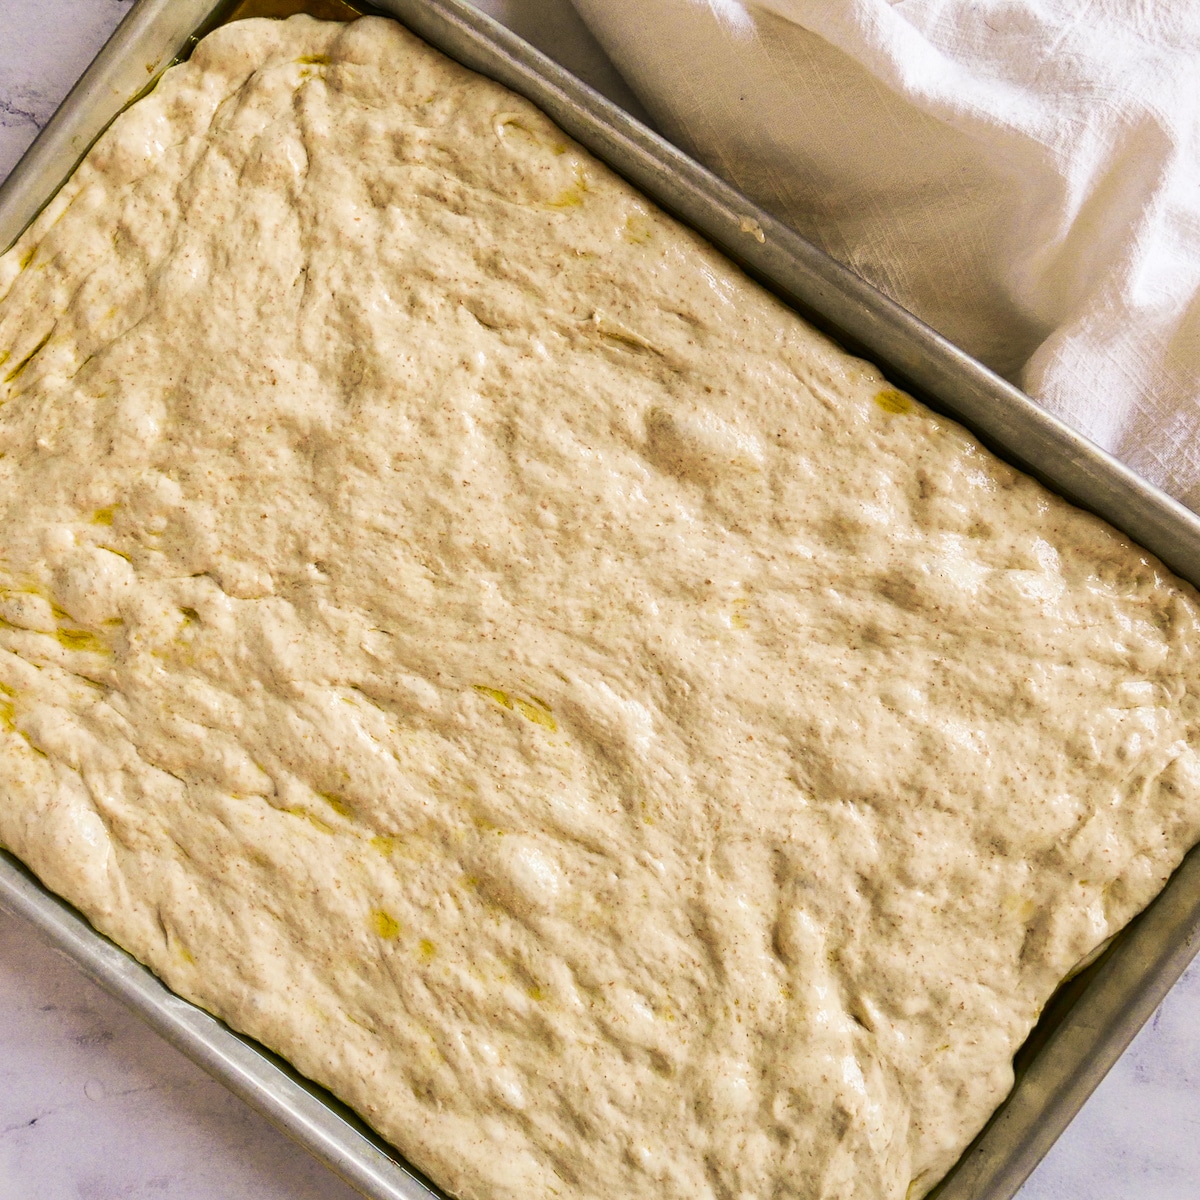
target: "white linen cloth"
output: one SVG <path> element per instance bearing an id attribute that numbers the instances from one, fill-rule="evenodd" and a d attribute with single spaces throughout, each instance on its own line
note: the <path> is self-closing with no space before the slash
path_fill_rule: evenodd
<path id="1" fill-rule="evenodd" d="M 615 0 L 574 0 L 575 6 L 664 132 L 839 259 L 1155 483 L 1200 509 L 1200 3 L 1193 0 Z"/>

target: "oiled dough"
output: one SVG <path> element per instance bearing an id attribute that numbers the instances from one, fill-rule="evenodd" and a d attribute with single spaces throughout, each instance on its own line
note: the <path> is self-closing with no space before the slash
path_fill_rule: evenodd
<path id="1" fill-rule="evenodd" d="M 520 99 L 446 61 L 382 19 L 341 27 L 300 18 L 222 28 L 118 123 L 0 268 L 0 618 L 0 839 L 178 990 L 274 1047 L 349 1101 L 432 1177 L 466 1198 L 902 1198 L 921 1195 L 952 1163 L 1011 1084 L 1010 1059 L 1059 979 L 1151 897 L 1200 832 L 1195 596 L 1099 522 L 1052 497 L 831 345 L 585 154 Z"/>

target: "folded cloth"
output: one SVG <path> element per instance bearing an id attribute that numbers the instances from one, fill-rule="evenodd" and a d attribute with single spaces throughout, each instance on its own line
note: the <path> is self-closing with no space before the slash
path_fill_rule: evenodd
<path id="1" fill-rule="evenodd" d="M 1200 510 L 1200 4 L 1164 0 L 760 0 L 574 0 L 576 7 L 664 132 L 846 264 L 1153 482 Z"/>

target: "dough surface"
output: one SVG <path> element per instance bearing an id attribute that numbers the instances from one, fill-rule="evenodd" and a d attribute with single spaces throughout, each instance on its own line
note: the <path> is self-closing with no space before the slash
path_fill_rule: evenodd
<path id="1" fill-rule="evenodd" d="M 382 18 L 342 26 L 295 18 L 222 27 L 113 126 L 0 269 L 0 840 L 176 990 L 265 1042 L 348 1101 L 438 1183 L 466 1198 L 912 1200 L 947 1170 L 1011 1085 L 1011 1060 L 1058 981 L 1150 899 L 1200 834 L 1195 593 L 1103 524 L 1051 495 L 828 342 L 577 147 L 521 99 L 449 62 Z"/>

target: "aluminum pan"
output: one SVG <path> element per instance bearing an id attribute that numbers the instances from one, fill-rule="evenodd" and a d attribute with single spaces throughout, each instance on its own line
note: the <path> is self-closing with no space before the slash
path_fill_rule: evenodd
<path id="1" fill-rule="evenodd" d="M 662 205 L 689 223 L 808 317 L 940 410 L 962 421 L 1005 458 L 1101 516 L 1159 556 L 1193 584 L 1200 584 L 1200 520 L 1042 410 L 1033 402 L 545 56 L 462 0 L 374 0 L 440 49 L 530 98 L 584 145 Z M 1186 967 L 1200 941 L 1200 850 L 1193 852 L 1146 913 L 1122 932 L 1100 962 L 1061 990 L 1018 1060 L 1023 1063 L 1012 1095 L 936 1192 L 941 1200 L 1009 1200 Z M 73 909 L 48 893 L 9 857 L 0 853 L 0 902 L 25 916 L 108 990 L 127 1002 L 177 1047 L 227 1085 L 367 1196 L 408 1200 L 435 1194 L 350 1113 L 269 1053 L 177 997 L 122 951 L 95 933 Z M 222 0 L 136 0 L 134 7 L 0 190 L 0 246 L 11 242 L 54 192 L 112 116 L 185 47 L 190 35 L 231 6 Z"/>

